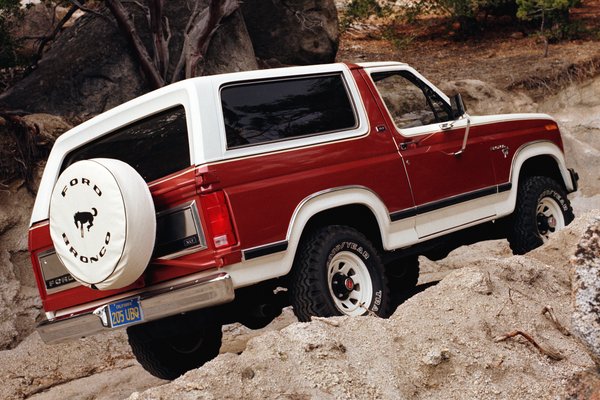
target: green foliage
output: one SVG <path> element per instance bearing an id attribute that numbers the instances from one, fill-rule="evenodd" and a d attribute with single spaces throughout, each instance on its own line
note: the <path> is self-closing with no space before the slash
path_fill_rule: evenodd
<path id="1" fill-rule="evenodd" d="M 365 19 L 373 15 L 380 17 L 384 16 L 390 11 L 387 3 L 391 0 L 351 0 L 348 4 L 344 12 L 344 14 L 341 20 L 341 25 L 342 29 L 347 29 L 353 22 Z"/>
<path id="2" fill-rule="evenodd" d="M 483 14 L 502 15 L 514 15 L 515 5 L 515 0 L 417 0 L 417 1 L 405 7 L 404 14 L 408 21 L 412 21 L 421 14 L 448 15 L 454 20 L 464 22 L 469 20 L 474 24 L 477 17 Z"/>
<path id="3" fill-rule="evenodd" d="M 16 53 L 18 45 L 10 33 L 11 27 L 18 19 L 21 14 L 20 4 L 19 0 L 0 0 L 0 68 L 13 67 L 18 61 Z"/>
<path id="4" fill-rule="evenodd" d="M 542 19 L 543 17 L 546 21 L 555 22 L 566 22 L 568 19 L 568 13 L 570 8 L 576 5 L 580 1 L 576 0 L 516 0 L 518 6 L 517 17 L 523 20 Z"/>
<path id="5" fill-rule="evenodd" d="M 545 49 L 544 56 L 548 55 L 548 45 L 549 41 L 556 41 L 577 38 L 586 29 L 579 24 L 569 22 L 569 9 L 579 4 L 580 0 L 516 0 L 518 6 L 517 17 L 523 20 L 537 20 L 540 24 L 540 33 L 544 40 L 545 44 Z"/>
<path id="6" fill-rule="evenodd" d="M 388 25 L 382 28 L 382 38 L 388 41 L 398 50 L 402 50 L 409 46 L 414 40 L 416 36 L 408 35 L 402 35 L 397 32 L 393 25 Z"/>
<path id="7" fill-rule="evenodd" d="M 379 16 L 383 16 L 385 9 L 377 0 L 352 0 L 347 6 L 345 11 L 345 15 L 350 18 L 359 19 L 363 19 L 373 15 Z"/>

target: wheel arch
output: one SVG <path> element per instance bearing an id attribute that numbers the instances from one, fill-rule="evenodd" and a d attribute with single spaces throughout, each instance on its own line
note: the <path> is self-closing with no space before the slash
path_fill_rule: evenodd
<path id="1" fill-rule="evenodd" d="M 300 237 L 300 241 L 307 235 L 319 228 L 330 225 L 343 225 L 351 227 L 362 233 L 378 248 L 382 248 L 382 238 L 378 223 L 371 209 L 364 204 L 355 203 L 353 204 L 348 204 L 321 211 L 311 217 L 307 222 Z"/>
<path id="2" fill-rule="evenodd" d="M 568 192 L 572 192 L 576 187 L 566 166 L 563 152 L 557 145 L 550 141 L 537 141 L 539 142 L 529 143 L 524 145 L 515 152 L 512 163 L 510 176 L 511 190 L 500 194 L 502 196 L 497 204 L 497 213 L 498 217 L 510 215 L 515 209 L 519 184 L 527 177 L 536 175 L 547 176 L 554 179 Z"/>
<path id="3" fill-rule="evenodd" d="M 288 227 L 287 238 L 290 244 L 298 244 L 304 235 L 320 227 L 328 225 L 344 225 L 352 227 L 361 232 L 377 246 L 381 248 L 385 232 L 384 227 L 390 224 L 389 213 L 382 200 L 368 188 L 359 186 L 338 188 L 310 195 L 299 204 L 295 211 Z"/>
<path id="4" fill-rule="evenodd" d="M 575 188 L 565 162 L 564 155 L 561 149 L 556 145 L 549 141 L 543 141 L 525 145 L 518 149 L 513 160 L 513 164 L 511 170 L 511 184 L 518 185 L 525 178 L 536 175 L 549 177 L 554 179 L 560 184 L 569 192 Z"/>

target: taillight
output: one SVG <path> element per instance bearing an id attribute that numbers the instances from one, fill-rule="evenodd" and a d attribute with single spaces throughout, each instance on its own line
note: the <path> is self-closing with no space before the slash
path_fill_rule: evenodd
<path id="1" fill-rule="evenodd" d="M 223 191 L 218 191 L 209 194 L 201 195 L 201 202 L 206 214 L 208 229 L 213 241 L 215 247 L 218 248 L 234 245 L 236 240 L 227 203 Z"/>

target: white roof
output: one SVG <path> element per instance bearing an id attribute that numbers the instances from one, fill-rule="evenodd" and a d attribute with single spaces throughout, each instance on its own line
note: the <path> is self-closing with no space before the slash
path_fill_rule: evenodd
<path id="1" fill-rule="evenodd" d="M 390 61 L 376 61 L 374 62 L 369 62 L 357 63 L 357 65 L 363 68 L 385 67 L 392 66 L 407 66 L 408 64 L 400 62 Z"/>

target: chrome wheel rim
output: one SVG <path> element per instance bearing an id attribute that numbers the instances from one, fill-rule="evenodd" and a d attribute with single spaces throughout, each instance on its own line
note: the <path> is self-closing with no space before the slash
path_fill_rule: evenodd
<path id="1" fill-rule="evenodd" d="M 327 273 L 327 279 L 329 291 L 336 307 L 342 314 L 350 316 L 358 316 L 363 314 L 367 311 L 373 296 L 373 289 L 371 277 L 367 267 L 360 257 L 353 253 L 345 251 L 336 254 L 329 263 Z"/>
<path id="2" fill-rule="evenodd" d="M 542 239 L 544 243 L 548 241 L 550 235 L 560 229 L 565 228 L 565 220 L 560 206 L 557 201 L 552 198 L 544 197 L 539 202 L 536 211 L 538 233 Z"/>

